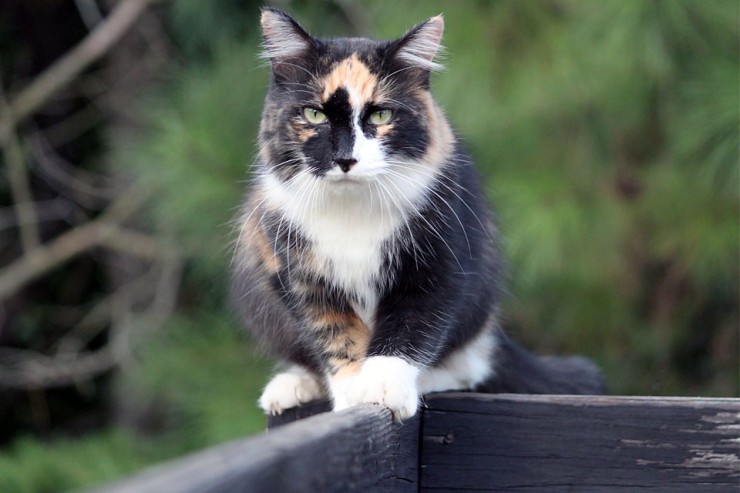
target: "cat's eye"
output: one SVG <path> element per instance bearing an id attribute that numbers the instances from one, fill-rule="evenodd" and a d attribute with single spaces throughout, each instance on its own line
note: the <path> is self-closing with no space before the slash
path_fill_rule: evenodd
<path id="1" fill-rule="evenodd" d="M 321 111 L 315 108 L 309 107 L 303 108 L 303 114 L 307 121 L 312 124 L 321 124 L 326 122 L 327 118 L 325 114 Z"/>
<path id="2" fill-rule="evenodd" d="M 393 115 L 392 110 L 388 109 L 381 109 L 376 111 L 375 111 L 369 115 L 369 122 L 374 125 L 382 125 L 388 123 L 391 119 Z"/>

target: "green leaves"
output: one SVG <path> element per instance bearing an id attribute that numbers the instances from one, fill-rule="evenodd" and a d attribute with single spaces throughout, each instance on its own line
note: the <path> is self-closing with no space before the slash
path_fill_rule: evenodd
<path id="1" fill-rule="evenodd" d="M 402 17 L 395 2 L 357 4 L 358 18 L 378 27 L 377 36 L 392 39 L 408 27 L 408 18 L 421 19 L 446 11 L 447 72 L 433 76 L 432 89 L 484 173 L 499 214 L 510 271 L 511 300 L 506 310 L 508 328 L 549 351 L 578 350 L 596 358 L 612 371 L 609 378 L 613 392 L 684 393 L 682 368 L 708 367 L 697 384 L 715 392 L 737 393 L 737 379 L 721 379 L 717 370 L 730 360 L 713 349 L 738 317 L 739 132 L 738 51 L 740 8 L 735 1 L 641 0 L 545 0 L 536 2 L 504 1 L 465 4 L 452 9 L 444 2 L 407 3 Z M 226 1 L 218 1 L 203 12 L 190 1 L 174 6 L 176 36 L 192 63 L 177 70 L 159 96 L 145 109 L 150 125 L 116 161 L 120 170 L 134 170 L 142 182 L 156 188 L 152 224 L 173 236 L 193 254 L 198 289 L 223 286 L 228 259 L 229 221 L 238 206 L 254 146 L 267 73 L 255 64 L 258 40 L 251 31 L 237 27 L 255 20 Z M 336 10 L 300 3 L 297 13 L 329 34 L 352 32 Z M 209 36 L 224 16 L 229 17 L 218 36 Z M 648 372 L 660 383 L 657 390 L 642 376 Z M 703 340 L 700 350 L 688 349 L 695 340 Z"/>
<path id="2" fill-rule="evenodd" d="M 716 316 L 726 324 L 736 323 L 740 248 L 739 152 L 740 118 L 738 48 L 738 5 L 732 2 L 644 1 L 581 2 L 564 0 L 523 5 L 503 0 L 490 7 L 488 45 L 473 54 L 456 45 L 452 28 L 446 40 L 451 56 L 449 72 L 465 70 L 468 59 L 476 55 L 486 72 L 465 85 L 465 96 L 446 92 L 444 77 L 438 84 L 453 121 L 478 125 L 467 134 L 476 161 L 485 168 L 502 223 L 514 299 L 509 305 L 510 325 L 532 341 L 544 341 L 548 350 L 583 349 L 611 368 L 613 361 L 627 361 L 637 367 L 610 374 L 613 391 L 682 393 L 680 368 L 698 364 L 687 359 L 687 344 L 708 329 L 698 320 L 714 310 L 714 300 L 733 309 Z M 634 379 L 641 367 L 663 383 L 654 389 L 651 382 Z M 721 359 L 705 347 L 704 367 L 713 368 Z M 472 99 L 478 106 L 457 114 Z M 711 389 L 712 370 L 702 376 Z M 465 65 L 453 65 L 460 50 Z M 737 385 L 721 387 L 728 393 L 736 393 Z"/>
<path id="3" fill-rule="evenodd" d="M 168 233 L 197 261 L 195 265 L 207 279 L 219 271 L 218 278 L 223 279 L 231 253 L 228 247 L 231 237 L 230 223 L 240 204 L 251 161 L 256 154 L 256 139 L 266 78 L 266 74 L 256 69 L 255 48 L 231 46 L 218 48 L 213 61 L 178 71 L 156 97 L 150 98 L 141 110 L 145 120 L 144 129 L 117 146 L 112 161 L 124 173 L 133 172 L 141 185 L 151 188 L 155 197 L 150 217 L 156 230 Z"/>

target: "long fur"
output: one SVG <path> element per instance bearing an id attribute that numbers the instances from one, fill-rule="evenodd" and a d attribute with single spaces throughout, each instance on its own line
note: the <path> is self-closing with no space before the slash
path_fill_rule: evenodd
<path id="1" fill-rule="evenodd" d="M 501 345 L 497 318 L 502 266 L 498 235 L 475 168 L 429 91 L 429 72 L 441 68 L 435 59 L 440 49 L 444 23 L 441 16 L 430 19 L 395 41 L 313 38 L 285 13 L 265 8 L 261 21 L 272 77 L 263 115 L 256 177 L 239 220 L 233 290 L 236 306 L 255 337 L 291 368 L 274 378 L 259 401 L 267 412 L 277 413 L 306 399 L 329 395 L 337 410 L 363 401 L 388 405 L 399 419 L 416 413 L 419 392 L 480 388 L 496 380 Z"/>

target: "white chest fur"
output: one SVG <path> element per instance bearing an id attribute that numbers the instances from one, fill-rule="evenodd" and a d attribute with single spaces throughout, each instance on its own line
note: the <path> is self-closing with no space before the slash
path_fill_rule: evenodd
<path id="1" fill-rule="evenodd" d="M 380 277 L 389 274 L 381 272 L 384 257 L 383 245 L 391 239 L 405 219 L 405 211 L 395 210 L 382 200 L 367 183 L 325 183 L 310 174 L 307 173 L 287 184 L 268 174 L 261 178 L 267 201 L 284 214 L 286 223 L 283 228 L 293 227 L 311 242 L 312 254 L 316 268 L 332 283 L 343 290 L 357 297 L 360 301 L 355 308 L 366 323 L 371 326 L 378 294 L 376 286 Z"/>
<path id="2" fill-rule="evenodd" d="M 391 239 L 402 218 L 397 210 L 395 215 L 387 211 L 382 215 L 379 210 L 370 207 L 363 198 L 354 197 L 354 201 L 343 194 L 330 197 L 301 224 L 302 231 L 313 243 L 313 254 L 320 264 L 320 268 L 334 284 L 357 297 L 360 301 L 355 307 L 361 317 L 368 325 L 373 326 L 372 316 L 377 299 L 377 286 L 382 277 L 389 274 L 381 271 L 384 257 L 383 248 L 384 243 Z"/>
<path id="3" fill-rule="evenodd" d="M 354 307 L 365 323 L 372 327 L 378 295 L 378 285 L 391 281 L 389 272 L 382 272 L 385 258 L 384 248 L 393 240 L 394 236 L 407 234 L 407 222 L 412 215 L 418 214 L 436 174 L 435 169 L 417 165 L 399 165 L 398 170 L 387 163 L 377 164 L 363 171 L 353 169 L 351 179 L 346 178 L 336 167 L 321 179 L 305 169 L 286 183 L 268 172 L 259 178 L 266 201 L 270 207 L 281 211 L 287 223 L 284 227 L 293 227 L 311 242 L 312 253 L 317 269 L 333 284 L 356 297 L 360 302 Z"/>

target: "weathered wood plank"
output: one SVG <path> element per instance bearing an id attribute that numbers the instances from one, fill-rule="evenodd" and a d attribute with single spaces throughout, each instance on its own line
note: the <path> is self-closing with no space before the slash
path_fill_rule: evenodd
<path id="1" fill-rule="evenodd" d="M 579 396 L 548 396 L 452 393 L 427 396 L 421 422 L 419 416 L 400 425 L 393 423 L 388 410 L 369 405 L 342 412 L 306 417 L 329 409 L 327 402 L 310 404 L 270 419 L 270 427 L 277 427 L 265 435 L 225 444 L 159 467 L 103 489 L 99 493 L 250 492 L 378 491 L 410 493 L 420 491 L 482 491 L 593 492 L 630 491 L 685 492 L 734 492 L 740 490 L 740 399 L 709 399 Z M 423 438 L 419 448 L 419 429 Z"/>
<path id="2" fill-rule="evenodd" d="M 281 415 L 269 416 L 267 418 L 267 426 L 268 430 L 273 430 L 284 425 L 310 417 L 319 414 L 331 411 L 331 403 L 326 400 L 322 400 L 309 403 L 286 410 Z"/>
<path id="3" fill-rule="evenodd" d="M 393 422 L 390 411 L 378 406 L 365 405 L 339 413 L 321 414 L 280 428 L 261 436 L 228 443 L 154 468 L 130 479 L 99 489 L 98 493 L 221 493 L 333 492 L 372 491 L 403 492 L 418 491 L 415 471 L 408 477 L 405 467 L 408 453 L 403 446 L 409 439 L 400 440 L 401 427 Z"/>
<path id="4" fill-rule="evenodd" d="M 388 476 L 376 485 L 371 491 L 406 493 L 418 493 L 419 455 L 420 414 L 406 421 L 402 425 L 394 424 L 398 432 L 398 437 L 393 445 L 392 456 L 392 466 Z M 287 410 L 282 414 L 268 417 L 268 430 L 274 430 L 287 424 L 313 416 L 331 411 L 331 403 L 325 400 L 310 403 Z"/>
<path id="5" fill-rule="evenodd" d="M 427 396 L 423 418 L 420 491 L 479 491 L 596 492 L 619 491 L 684 492 L 736 492 L 740 483 L 740 399 L 637 398 L 590 396 L 542 396 L 451 393 Z"/>

